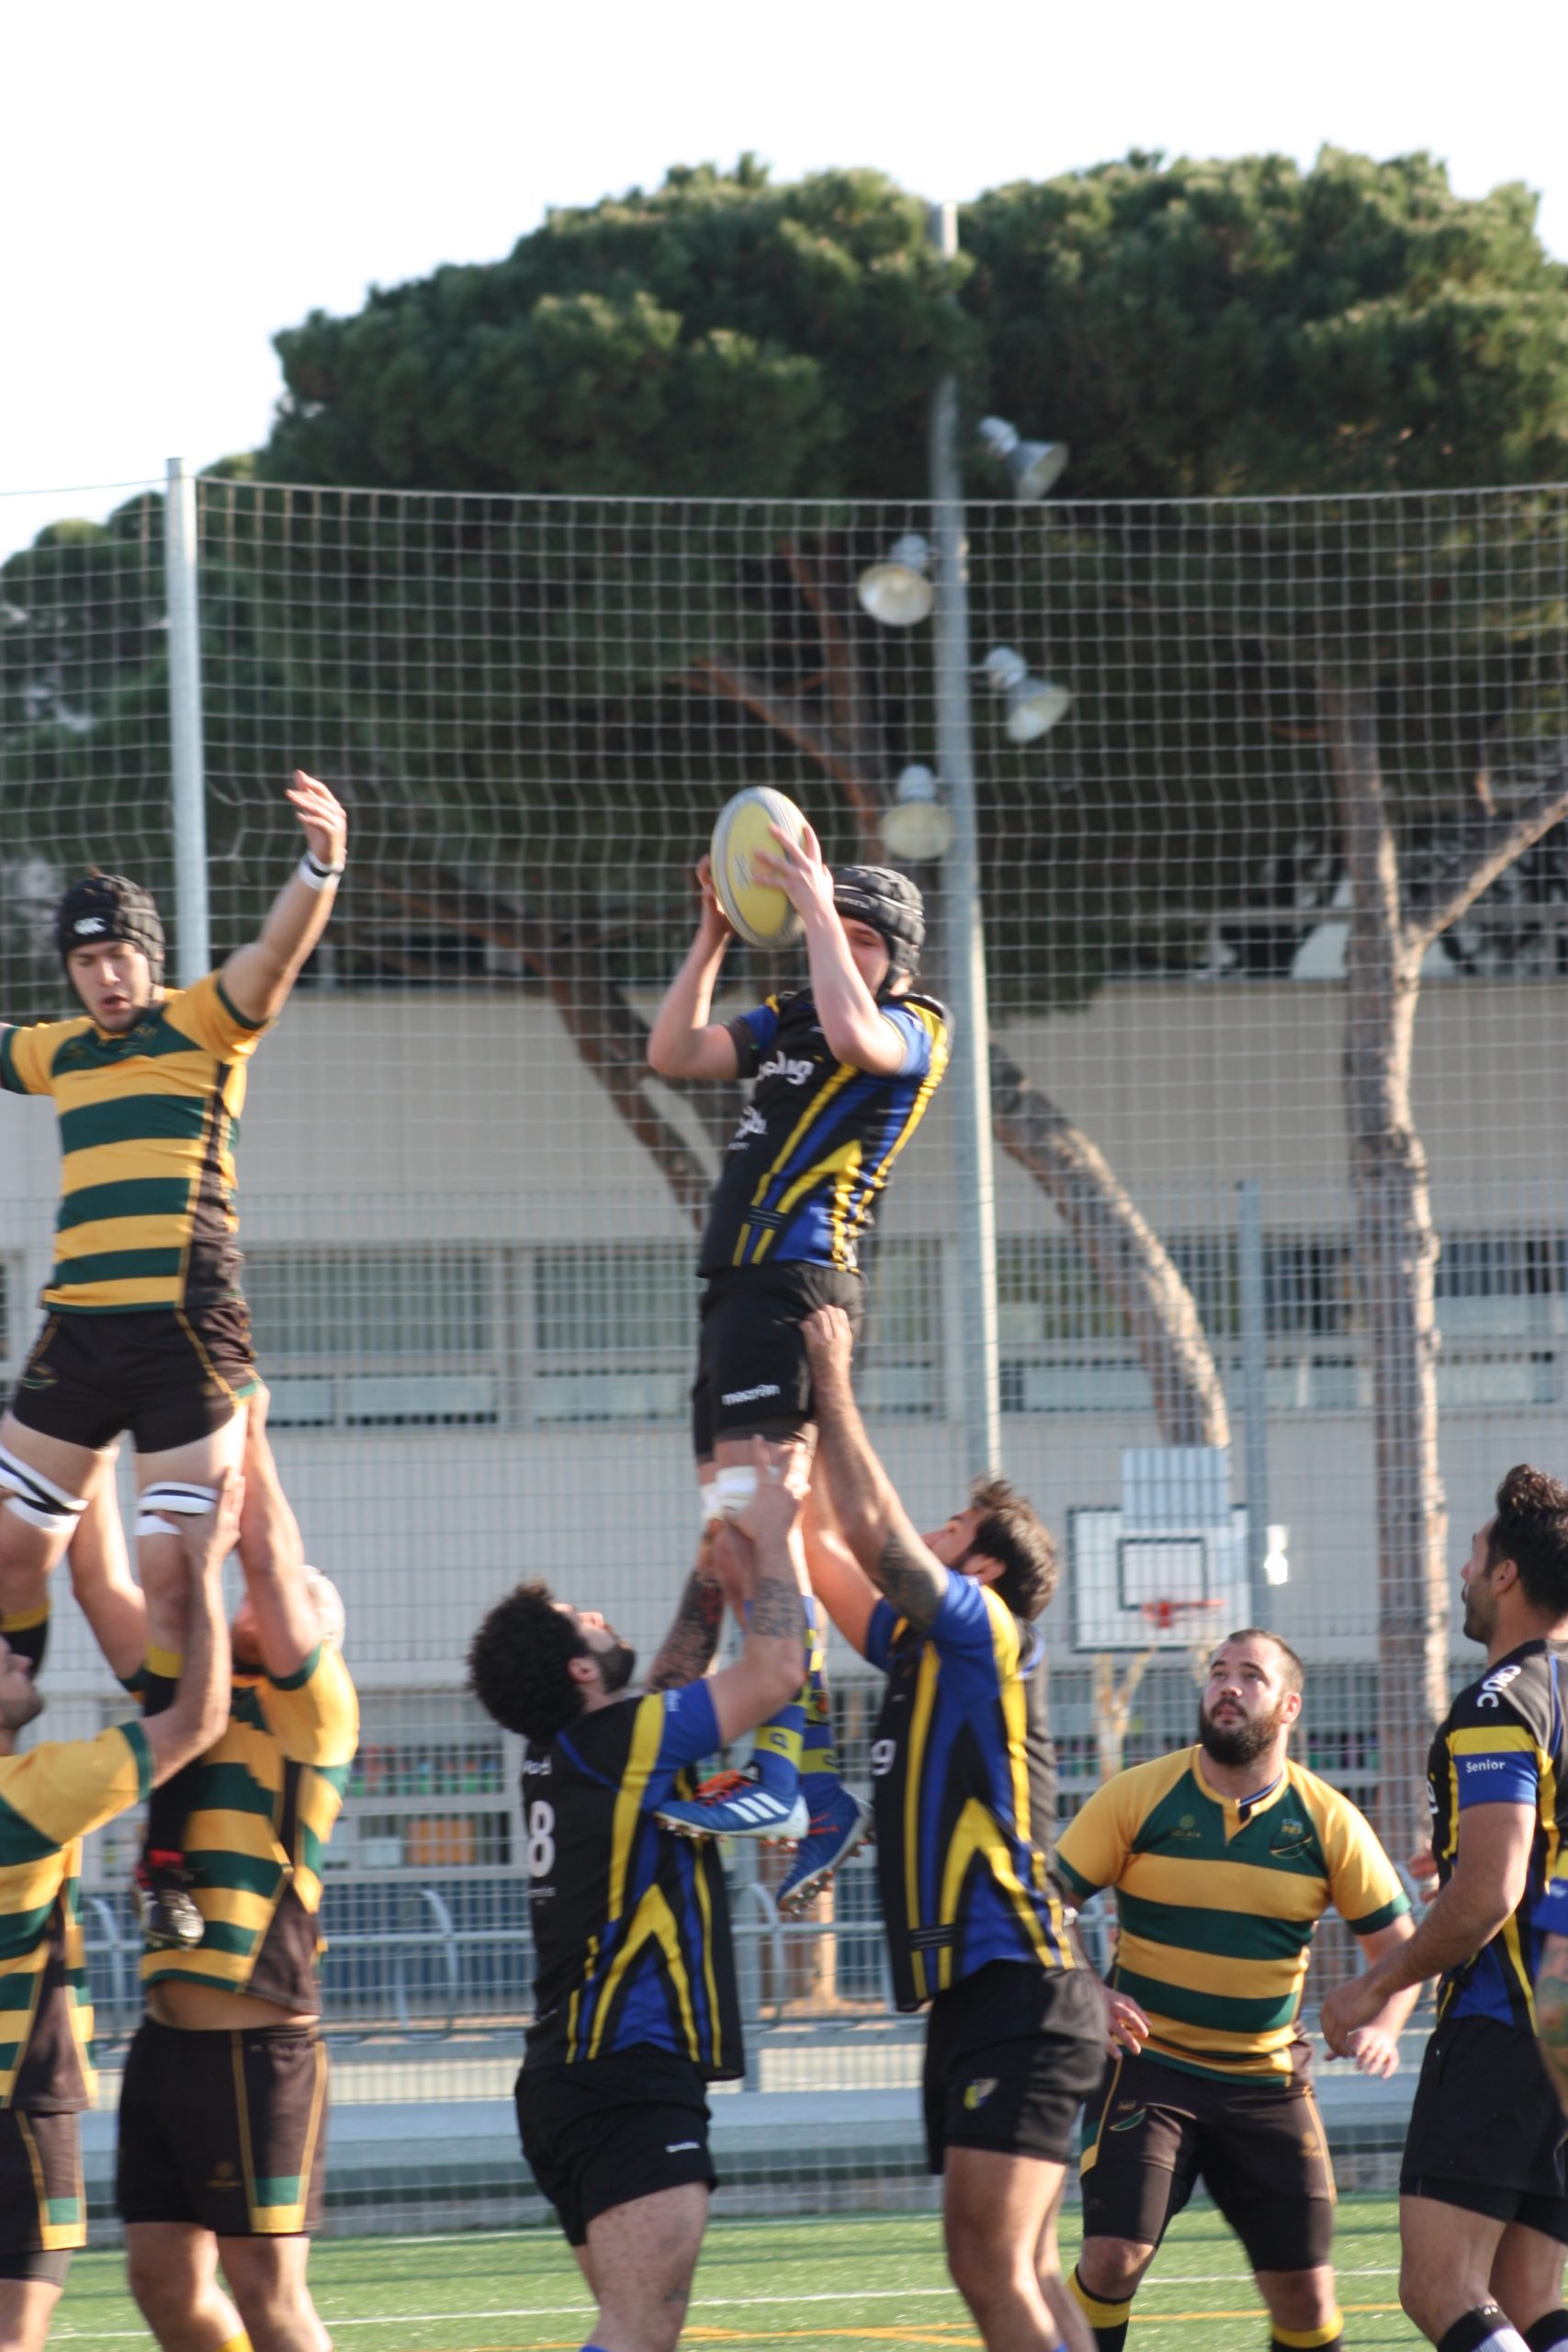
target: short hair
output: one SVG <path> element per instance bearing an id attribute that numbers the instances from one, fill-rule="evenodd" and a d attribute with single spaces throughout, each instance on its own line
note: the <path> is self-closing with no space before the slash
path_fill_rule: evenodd
<path id="1" fill-rule="evenodd" d="M 321 1643 L 341 1651 L 344 1643 L 346 1625 L 345 1610 L 339 1589 L 321 1569 L 308 1563 L 302 1565 L 300 1574 L 316 1612 L 318 1637 Z"/>
<path id="2" fill-rule="evenodd" d="M 569 1671 L 572 1659 L 591 1653 L 575 1620 L 557 1606 L 547 1583 L 536 1581 L 521 1584 L 491 1609 L 472 1637 L 468 1657 L 468 1686 L 479 1702 L 502 1727 L 525 1737 L 534 1748 L 545 1747 L 582 1712 L 585 1695 Z"/>
<path id="3" fill-rule="evenodd" d="M 1486 1565 L 1489 1569 L 1505 1558 L 1514 1561 L 1527 1601 L 1534 1608 L 1559 1619 L 1568 1614 L 1568 1486 L 1525 1464 L 1509 1470 L 1496 1490 L 1496 1514 L 1488 1537 Z"/>
<path id="4" fill-rule="evenodd" d="M 1247 1626 L 1230 1632 L 1215 1645 L 1211 1657 L 1217 1656 L 1219 1651 L 1233 1643 L 1244 1641 L 1256 1641 L 1269 1643 L 1280 1656 L 1281 1678 L 1287 1690 L 1300 1693 L 1303 1690 L 1305 1671 L 1303 1661 L 1290 1645 L 1275 1633 L 1260 1627 Z"/>
<path id="5" fill-rule="evenodd" d="M 1014 1615 L 1026 1623 L 1041 1615 L 1055 1591 L 1060 1563 L 1055 1539 L 1028 1499 L 1020 1496 L 1008 1479 L 991 1475 L 974 1481 L 970 1506 L 981 1513 L 969 1549 L 1000 1564 L 1002 1572 L 991 1586 Z"/>

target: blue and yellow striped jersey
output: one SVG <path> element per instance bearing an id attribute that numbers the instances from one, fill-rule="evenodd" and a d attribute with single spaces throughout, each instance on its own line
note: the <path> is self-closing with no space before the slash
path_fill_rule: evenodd
<path id="1" fill-rule="evenodd" d="M 259 1997 L 302 2016 L 320 2007 L 314 1969 L 321 1943 L 318 1926 L 324 1855 L 341 1808 L 358 1737 L 358 1705 L 353 1682 L 337 1650 L 323 1644 L 288 1679 L 235 1672 L 229 1723 L 219 1741 L 199 1758 L 185 1835 L 186 1853 L 205 1928 L 203 1942 L 193 1950 L 149 1950 L 141 1962 L 145 1983 L 173 1978 Z"/>
<path id="2" fill-rule="evenodd" d="M 859 1241 L 900 1152 L 918 1125 L 946 1069 L 949 1053 L 947 1016 L 936 1001 L 913 994 L 877 1000 L 880 1012 L 906 1041 L 904 1066 L 890 1076 L 869 1073 L 837 1060 L 828 1050 L 809 991 L 775 998 L 728 1024 L 738 1048 L 739 1075 L 757 1081 L 731 1142 L 713 1196 L 698 1263 L 704 1275 L 765 1263 L 810 1262 L 854 1271 Z"/>
<path id="3" fill-rule="evenodd" d="M 62 1198 L 57 1216 L 55 1264 L 41 1304 L 57 1312 L 125 1312 L 197 1305 L 238 1295 L 240 1273 L 233 1152 L 245 1091 L 246 1063 L 264 1031 L 235 1011 L 215 973 L 187 989 L 169 991 L 124 1035 L 108 1035 L 86 1017 L 0 1031 L 0 1090 L 52 1097 L 58 1111 L 62 1158 Z"/>
<path id="4" fill-rule="evenodd" d="M 96 2084 L 90 2058 L 93 2016 L 79 1917 L 81 1840 L 87 1833 L 148 1796 L 153 1761 L 141 1724 L 133 1721 L 82 1741 L 43 1743 L 22 1756 L 0 1759 L 0 2104 L 42 2112 L 70 2112 L 89 2106 Z"/>
<path id="5" fill-rule="evenodd" d="M 671 1795 L 693 1792 L 687 1767 L 721 1747 L 711 1696 L 700 1680 L 682 1689 L 621 1700 L 581 1715 L 523 1768 L 523 1804 L 536 1971 L 527 2061 L 533 2064 L 573 2063 L 651 2045 L 690 2061 L 710 2079 L 732 2079 L 745 2071 L 725 1885 L 714 1842 L 683 1839 L 657 1825 L 652 1811 Z"/>
<path id="6" fill-rule="evenodd" d="M 1331 1904 L 1356 1934 L 1371 1934 L 1410 1907 L 1396 1875 L 1364 1815 L 1338 1792 L 1295 1762 L 1253 1802 L 1220 1796 L 1203 1776 L 1201 1748 L 1195 1747 L 1126 1770 L 1096 1791 L 1057 1840 L 1057 1868 L 1065 1884 L 1084 1900 L 1106 1886 L 1116 1890 L 1120 1927 L 1111 1982 L 1149 2016 L 1148 2054 L 1183 2071 L 1224 2078 L 1289 2076 L 1301 2052 L 1296 2024 L 1315 1923 Z"/>
<path id="7" fill-rule="evenodd" d="M 1077 1964 L 1051 1873 L 1055 1805 L 1055 1757 L 1049 1731 L 1046 1647 L 1037 1628 L 1018 1622 L 997 1595 L 970 1577 L 950 1570 L 946 1596 L 928 1634 L 922 1634 L 880 1600 L 870 1618 L 865 1656 L 889 1678 L 871 1750 L 879 1882 L 897 2007 L 910 2010 L 994 1961 L 1030 1962 L 1062 1970 Z"/>
<path id="8" fill-rule="evenodd" d="M 1538 1640 L 1518 1646 L 1458 1695 L 1432 1743 L 1428 1757 L 1428 1801 L 1433 1821 L 1433 1852 L 1440 1882 L 1451 1877 L 1464 1815 L 1472 1807 L 1500 1804 L 1528 1806 L 1535 1819 L 1525 1891 L 1514 1914 L 1476 1955 L 1441 1978 L 1437 1999 L 1439 2018 L 1482 2015 L 1531 2032 L 1535 2030 L 1534 1981 L 1545 1933 L 1564 1931 L 1553 1915 L 1561 1899 L 1548 1894 L 1567 1868 L 1568 1794 L 1562 1690 L 1563 1653 Z"/>

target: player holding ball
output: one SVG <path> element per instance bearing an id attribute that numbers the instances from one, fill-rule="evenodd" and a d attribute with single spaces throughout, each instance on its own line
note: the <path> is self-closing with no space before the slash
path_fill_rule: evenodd
<path id="1" fill-rule="evenodd" d="M 811 1381 L 800 1326 L 818 1306 L 841 1306 L 858 1332 L 865 1310 L 857 1249 L 894 1166 L 942 1079 L 950 1052 L 945 1008 L 914 989 L 925 925 L 919 890 L 897 869 L 862 865 L 829 872 L 814 831 L 781 796 L 755 791 L 739 801 L 761 801 L 772 846 L 738 847 L 745 811 L 732 802 L 715 832 L 726 871 L 700 861 L 701 910 L 695 936 L 653 1023 L 648 1059 L 666 1080 L 755 1080 L 715 1189 L 698 1262 L 704 1284 L 692 1430 L 705 1527 L 743 1507 L 751 1487 L 750 1439 L 795 1437 L 812 1425 Z M 785 1910 L 801 1909 L 867 1834 L 869 1810 L 838 1782 L 822 1670 L 823 1623 L 808 1597 L 811 1668 L 800 1700 L 757 1733 L 752 1777 L 711 1784 L 706 1797 L 664 1810 L 667 1825 L 700 1832 L 800 1839 L 779 1900 Z M 756 944 L 778 943 L 802 929 L 810 973 L 807 988 L 777 995 L 728 1023 L 712 1020 L 713 998 L 736 927 L 727 903 Z M 842 1545 L 820 1477 L 815 1483 L 807 1526 L 807 1553 Z"/>

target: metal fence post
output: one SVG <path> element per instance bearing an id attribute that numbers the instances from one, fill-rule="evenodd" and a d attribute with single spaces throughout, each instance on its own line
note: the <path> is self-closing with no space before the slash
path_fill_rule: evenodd
<path id="1" fill-rule="evenodd" d="M 964 1294 L 962 1319 L 963 1406 L 966 1469 L 976 1476 L 1001 1468 L 995 1193 L 987 979 L 979 875 L 970 694 L 966 537 L 957 445 L 958 390 L 950 375 L 933 391 L 930 417 L 930 463 L 936 559 L 935 686 L 939 761 L 955 831 L 944 870 L 951 983 L 955 1027 L 953 1085 L 958 1096 L 955 1140 L 960 1261 Z M 957 253 L 956 207 L 942 203 L 930 210 L 931 242 L 946 259 Z"/>
<path id="2" fill-rule="evenodd" d="M 1260 1190 L 1258 1180 L 1245 1179 L 1237 1182 L 1239 1316 L 1241 1345 L 1247 1523 L 1247 1550 L 1250 1609 L 1255 1614 L 1265 1585 L 1265 1564 L 1269 1544 L 1269 1497 L 1264 1260 Z"/>
<path id="3" fill-rule="evenodd" d="M 184 458 L 168 459 L 165 506 L 165 555 L 175 896 L 175 976 L 180 986 L 191 986 L 211 968 L 203 752 L 197 574 L 197 518 L 195 478 Z"/>

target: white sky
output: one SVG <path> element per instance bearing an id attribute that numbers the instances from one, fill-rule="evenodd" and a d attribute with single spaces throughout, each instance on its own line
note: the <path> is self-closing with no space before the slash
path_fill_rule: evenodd
<path id="1" fill-rule="evenodd" d="M 1204 156 L 1278 150 L 1308 163 L 1325 141 L 1382 157 L 1423 147 L 1445 159 L 1462 194 L 1520 178 L 1541 193 L 1544 242 L 1568 258 L 1568 6 L 1563 0 L 1497 0 L 1484 12 L 1443 0 L 1423 12 L 1392 0 L 1190 0 L 1066 6 L 1010 0 L 943 10 L 887 0 L 446 0 L 415 12 L 402 0 L 273 0 L 265 6 L 78 0 L 73 7 L 6 9 L 0 117 L 6 232 L 0 243 L 0 555 L 62 514 L 105 514 L 118 497 L 78 488 L 159 478 L 172 452 L 201 464 L 262 441 L 281 384 L 269 337 L 315 307 L 351 313 L 371 283 L 394 284 L 446 262 L 499 258 L 545 211 L 660 180 L 667 166 L 759 153 L 784 179 L 826 165 L 874 165 L 922 195 L 957 197 L 1109 159 L 1135 146 Z"/>

